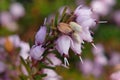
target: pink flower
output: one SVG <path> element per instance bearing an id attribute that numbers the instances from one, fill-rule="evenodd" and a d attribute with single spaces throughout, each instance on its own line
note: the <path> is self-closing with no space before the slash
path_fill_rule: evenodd
<path id="1" fill-rule="evenodd" d="M 75 16 L 76 14 L 76 22 L 82 26 L 82 28 L 87 27 L 91 28 L 89 27 L 94 26 L 96 25 L 96 24 L 95 20 L 97 19 L 94 19 L 92 15 L 93 15 L 93 13 L 91 9 L 87 7 L 81 5 L 79 6 L 78 6 L 74 13 Z"/>
<path id="2" fill-rule="evenodd" d="M 113 19 L 118 26 L 120 26 L 120 10 L 116 11 L 115 11 L 113 15 Z"/>
<path id="3" fill-rule="evenodd" d="M 42 44 L 45 40 L 46 34 L 47 34 L 47 30 L 46 26 L 41 26 L 38 32 L 36 33 L 35 38 L 35 44 L 38 45 Z"/>
<path id="4" fill-rule="evenodd" d="M 109 11 L 109 7 L 101 0 L 93 0 L 91 4 L 91 7 L 93 11 L 94 12 L 98 14 L 103 16 L 107 15 Z"/>
<path id="5" fill-rule="evenodd" d="M 111 79 L 112 80 L 120 80 L 120 71 L 118 71 L 113 73 L 112 73 L 110 77 Z"/>
<path id="6" fill-rule="evenodd" d="M 109 60 L 110 65 L 114 66 L 120 64 L 120 54 L 117 52 L 113 52 L 110 56 L 110 62 Z"/>
<path id="7" fill-rule="evenodd" d="M 51 53 L 47 55 L 47 58 L 53 63 L 50 63 L 50 62 L 46 60 L 46 62 L 47 62 L 49 66 L 55 67 L 56 66 L 60 66 L 62 63 L 60 59 L 56 57 L 56 55 Z"/>
<path id="8" fill-rule="evenodd" d="M 71 38 L 70 37 L 66 35 L 63 35 L 59 37 L 56 42 L 56 48 L 61 55 L 63 56 L 64 55 L 68 56 L 68 52 L 70 47 Z"/>
<path id="9" fill-rule="evenodd" d="M 96 47 L 97 48 L 92 48 L 92 51 L 95 56 L 99 56 L 104 55 L 104 46 L 101 44 L 99 43 L 95 45 Z"/>
<path id="10" fill-rule="evenodd" d="M 64 58 L 65 65 L 69 65 L 67 58 L 69 54 L 68 53 L 70 46 L 71 38 L 70 37 L 66 35 L 63 35 L 59 37 L 56 42 L 56 48 L 61 55 L 65 57 Z"/>
<path id="11" fill-rule="evenodd" d="M 93 39 L 89 30 L 90 29 L 82 29 L 84 30 L 80 33 L 79 34 L 80 36 L 84 41 L 91 42 L 93 41 Z"/>
<path id="12" fill-rule="evenodd" d="M 35 45 L 34 44 L 30 51 L 30 55 L 33 59 L 37 60 L 41 60 L 42 58 L 42 54 L 43 54 L 45 50 L 46 49 L 42 47 L 42 45 L 37 46 Z"/>
<path id="13" fill-rule="evenodd" d="M 58 75 L 54 70 L 48 69 L 43 69 L 43 73 L 46 74 L 48 75 L 42 79 L 44 80 L 61 80 L 61 76 Z"/>
<path id="14" fill-rule="evenodd" d="M 93 64 L 91 60 L 84 60 L 84 64 L 81 65 L 80 63 L 79 66 L 80 67 L 82 72 L 84 73 L 82 74 L 89 75 L 92 73 L 93 69 Z"/>
<path id="15" fill-rule="evenodd" d="M 16 20 L 17 19 L 24 16 L 25 15 L 25 11 L 23 6 L 19 3 L 13 3 L 10 7 L 10 12 L 13 16 Z"/>

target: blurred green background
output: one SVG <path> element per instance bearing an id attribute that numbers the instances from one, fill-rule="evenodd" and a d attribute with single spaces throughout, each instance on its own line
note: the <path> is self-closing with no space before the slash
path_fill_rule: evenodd
<path id="1" fill-rule="evenodd" d="M 25 10 L 25 16 L 19 19 L 17 22 L 19 25 L 19 29 L 17 31 L 13 32 L 10 31 L 0 25 L 0 36 L 7 36 L 13 34 L 19 34 L 22 40 L 29 42 L 30 40 L 34 41 L 34 36 L 38 29 L 41 24 L 42 26 L 45 17 L 47 17 L 51 14 L 55 13 L 63 6 L 68 6 L 73 10 L 78 6 L 75 4 L 75 0 L 0 0 L 0 12 L 5 11 L 7 10 L 8 12 L 11 3 L 15 2 L 19 2 L 20 3 L 24 6 Z M 113 23 L 112 19 L 110 19 L 109 15 L 111 15 L 110 13 L 108 16 L 100 18 L 103 20 L 107 20 L 109 22 L 105 24 L 100 24 L 97 30 L 94 31 L 94 35 L 93 35 L 95 44 L 96 43 L 103 43 L 104 47 L 105 45 L 106 52 L 110 52 L 112 50 L 120 52 L 120 27 Z M 72 54 L 69 55 L 74 57 L 69 59 L 70 60 L 71 68 L 69 70 L 59 67 L 56 68 L 57 72 L 62 76 L 63 76 L 64 80 L 94 80 L 94 77 L 90 76 L 91 77 L 86 78 L 86 76 L 82 75 L 82 73 L 75 68 L 76 64 L 73 62 L 79 59 Z M 85 44 L 85 49 L 83 49 L 83 59 L 88 58 L 92 59 L 93 55 L 92 56 L 91 48 L 92 46 L 88 43 Z M 107 76 L 109 75 L 109 68 L 108 68 L 100 79 L 97 80 L 107 80 L 106 77 Z M 120 9 L 120 0 L 117 0 L 117 4 L 114 6 L 113 11 L 119 9 Z M 86 3 L 89 4 L 89 2 L 92 0 L 86 0 Z"/>

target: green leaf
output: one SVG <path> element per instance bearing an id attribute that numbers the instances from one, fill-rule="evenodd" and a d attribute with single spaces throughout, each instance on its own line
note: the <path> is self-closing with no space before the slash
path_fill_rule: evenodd
<path id="1" fill-rule="evenodd" d="M 34 79 L 37 80 L 42 80 L 43 77 L 48 76 L 45 74 L 41 74 L 39 75 L 35 75 Z"/>
<path id="2" fill-rule="evenodd" d="M 25 67 L 29 74 L 30 75 L 31 74 L 31 70 L 29 64 L 26 63 L 22 57 L 20 57 L 22 63 Z"/>

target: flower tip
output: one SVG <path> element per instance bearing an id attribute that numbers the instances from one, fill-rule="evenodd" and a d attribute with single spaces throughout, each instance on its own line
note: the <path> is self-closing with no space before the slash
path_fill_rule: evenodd
<path id="1" fill-rule="evenodd" d="M 66 57 L 64 57 L 64 64 L 66 67 L 69 66 L 69 63 Z"/>
<path id="2" fill-rule="evenodd" d="M 94 48 L 97 49 L 97 48 L 94 43 L 91 43 Z"/>
<path id="3" fill-rule="evenodd" d="M 79 56 L 79 58 L 82 64 L 84 63 L 81 56 Z"/>

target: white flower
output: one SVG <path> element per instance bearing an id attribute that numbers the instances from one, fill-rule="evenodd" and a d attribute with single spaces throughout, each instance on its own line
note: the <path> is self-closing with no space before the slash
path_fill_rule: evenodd
<path id="1" fill-rule="evenodd" d="M 25 15 L 25 11 L 23 6 L 19 3 L 13 3 L 10 7 L 10 12 L 13 16 L 16 20 L 17 19 L 24 16 Z"/>
<path id="2" fill-rule="evenodd" d="M 44 54 L 45 48 L 42 47 L 42 45 L 37 46 L 35 45 L 34 44 L 30 51 L 30 55 L 33 59 L 37 60 L 41 60 L 42 56 L 43 52 Z"/>
<path id="3" fill-rule="evenodd" d="M 120 80 L 120 71 L 118 71 L 113 73 L 112 73 L 110 77 L 111 79 L 112 80 Z"/>
<path id="4" fill-rule="evenodd" d="M 38 32 L 36 33 L 35 38 L 35 44 L 37 45 L 42 44 L 45 40 L 47 30 L 46 26 L 41 26 Z"/>

